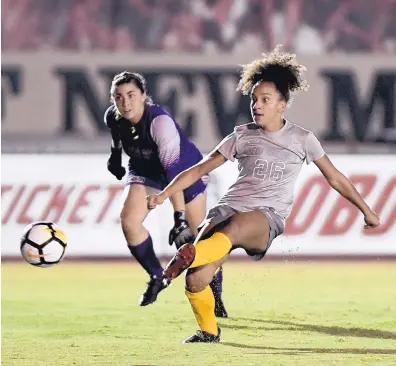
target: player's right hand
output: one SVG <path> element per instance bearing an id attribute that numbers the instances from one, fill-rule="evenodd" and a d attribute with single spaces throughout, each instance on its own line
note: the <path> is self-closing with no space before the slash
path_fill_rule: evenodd
<path id="1" fill-rule="evenodd" d="M 156 194 L 152 195 L 149 195 L 145 198 L 147 198 L 147 206 L 149 210 L 156 208 L 156 206 L 162 204 L 164 201 L 165 200 L 161 194 Z"/>
<path id="2" fill-rule="evenodd" d="M 120 165 L 121 166 L 113 166 L 109 164 L 108 165 L 108 170 L 119 180 L 121 180 L 126 173 L 126 171 L 124 167 Z"/>
<path id="3" fill-rule="evenodd" d="M 374 228 L 378 226 L 380 223 L 380 219 L 378 215 L 373 211 L 372 210 L 369 214 L 365 215 L 364 220 L 366 224 L 364 227 L 366 229 Z"/>
<path id="4" fill-rule="evenodd" d="M 111 152 L 109 158 L 107 162 L 107 167 L 111 174 L 112 174 L 119 180 L 121 180 L 126 173 L 125 169 L 122 165 L 122 151 L 121 149 L 111 148 Z"/>

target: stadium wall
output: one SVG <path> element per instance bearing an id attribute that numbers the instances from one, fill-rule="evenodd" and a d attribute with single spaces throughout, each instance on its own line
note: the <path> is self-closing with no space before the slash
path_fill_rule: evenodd
<path id="1" fill-rule="evenodd" d="M 129 257 L 119 223 L 119 213 L 122 201 L 123 186 L 106 171 L 107 154 L 89 155 L 39 155 L 3 154 L 2 159 L 2 222 L 1 243 L 3 259 L 19 255 L 19 241 L 23 228 L 32 221 L 47 220 L 58 223 L 66 232 L 68 239 L 68 256 L 109 257 Z M 396 157 L 391 155 L 333 155 L 332 159 L 337 167 L 349 177 L 369 203 L 381 216 L 381 226 L 367 233 L 363 229 L 363 218 L 355 208 L 330 188 L 314 165 L 304 166 L 297 183 L 293 210 L 287 222 L 285 234 L 275 240 L 269 252 L 270 256 L 288 255 L 297 256 L 396 256 Z M 167 244 L 168 233 L 173 224 L 170 203 L 166 202 L 149 215 L 145 223 L 153 238 L 158 254 L 165 256 L 171 255 L 175 249 Z M 213 206 L 237 176 L 237 164 L 228 162 L 212 173 L 209 188 L 209 207 Z M 244 253 L 238 250 L 232 256 L 238 256 Z"/>
<path id="2" fill-rule="evenodd" d="M 126 69 L 142 72 L 146 76 L 149 91 L 155 102 L 164 106 L 175 115 L 178 122 L 201 151 L 210 151 L 220 139 L 231 132 L 236 124 L 246 123 L 249 119 L 249 98 L 241 95 L 235 91 L 240 69 L 238 65 L 249 62 L 261 54 L 255 52 L 226 56 L 165 54 L 105 53 L 64 53 L 60 52 L 14 53 L 9 51 L 2 55 L 2 135 L 6 137 L 20 135 L 41 141 L 47 136 L 57 136 L 61 133 L 75 133 L 79 137 L 94 138 L 102 132 L 108 132 L 103 122 L 103 113 L 109 103 L 109 85 L 114 74 Z M 395 152 L 396 132 L 396 69 L 394 56 L 372 55 L 335 55 L 299 56 L 299 61 L 308 67 L 307 78 L 311 87 L 309 93 L 301 93 L 286 117 L 311 130 L 325 143 L 348 141 L 345 152 L 353 151 L 353 143 L 371 143 L 382 148 L 383 153 Z M 105 152 L 108 146 L 104 146 L 96 152 Z"/>

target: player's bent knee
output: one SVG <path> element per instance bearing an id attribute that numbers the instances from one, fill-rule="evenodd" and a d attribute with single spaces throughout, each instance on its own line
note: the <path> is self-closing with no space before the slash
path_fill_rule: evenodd
<path id="1" fill-rule="evenodd" d="M 142 226 L 142 220 L 137 216 L 132 213 L 128 210 L 122 210 L 121 215 L 120 214 L 122 228 L 124 232 L 132 233 L 137 232 L 139 232 Z"/>
<path id="2" fill-rule="evenodd" d="M 206 266 L 204 266 L 188 270 L 186 275 L 185 286 L 188 291 L 194 293 L 199 292 L 203 290 L 208 286 L 211 281 L 206 278 L 205 274 L 201 271 L 199 269 Z"/>
<path id="3" fill-rule="evenodd" d="M 204 265 L 199 267 L 193 268 L 188 269 L 186 276 L 186 289 L 190 292 L 196 293 L 201 291 L 205 289 L 211 282 L 216 271 L 226 259 L 227 256 L 222 259 L 216 262 Z"/>

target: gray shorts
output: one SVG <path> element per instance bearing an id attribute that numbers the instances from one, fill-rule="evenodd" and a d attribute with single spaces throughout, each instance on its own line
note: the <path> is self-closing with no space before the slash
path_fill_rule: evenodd
<path id="1" fill-rule="evenodd" d="M 269 229 L 268 248 L 264 251 L 258 251 L 245 250 L 248 255 L 253 257 L 253 259 L 257 261 L 262 259 L 267 252 L 272 242 L 275 238 L 283 233 L 284 229 L 284 221 L 281 216 L 276 213 L 275 210 L 269 207 L 266 207 L 259 210 L 265 214 L 268 220 L 269 224 Z M 209 236 L 213 235 L 214 231 L 220 227 L 227 225 L 230 221 L 231 217 L 237 213 L 241 212 L 229 206 L 225 205 L 220 205 L 211 209 L 206 216 L 205 220 L 200 226 L 201 229 L 205 224 L 210 223 L 215 225 L 202 239 Z"/>

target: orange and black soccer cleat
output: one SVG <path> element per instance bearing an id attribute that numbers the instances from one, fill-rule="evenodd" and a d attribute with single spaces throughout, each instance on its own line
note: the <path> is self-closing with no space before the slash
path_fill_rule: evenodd
<path id="1" fill-rule="evenodd" d="M 163 276 L 165 279 L 172 280 L 176 278 L 185 270 L 192 264 L 195 258 L 196 250 L 194 245 L 187 243 L 180 247 L 176 253 L 166 267 L 163 272 Z"/>

